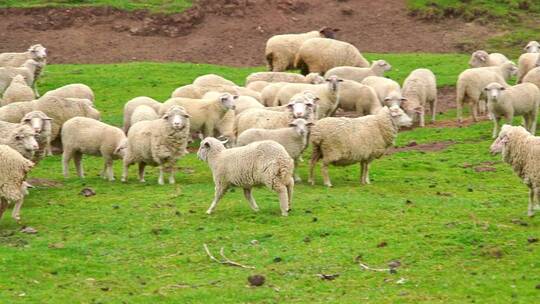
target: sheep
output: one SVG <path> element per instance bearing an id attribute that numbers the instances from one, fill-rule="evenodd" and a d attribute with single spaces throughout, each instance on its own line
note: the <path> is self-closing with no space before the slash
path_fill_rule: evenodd
<path id="1" fill-rule="evenodd" d="M 125 153 L 123 159 L 123 167 L 122 182 L 127 182 L 128 170 L 131 164 L 138 163 L 139 167 L 139 181 L 144 182 L 145 165 L 158 166 L 160 172 L 158 182 L 160 185 L 164 185 L 164 169 L 170 173 L 169 180 L 170 185 L 175 183 L 176 161 L 186 153 L 186 149 L 190 136 L 190 116 L 185 109 L 179 106 L 172 106 L 158 119 L 150 121 L 142 121 L 137 123 L 131 127 L 128 133 Z"/>
<path id="2" fill-rule="evenodd" d="M 494 66 L 499 66 L 509 61 L 507 57 L 502 54 L 498 53 L 492 53 L 490 54 L 483 50 L 479 50 L 472 53 L 471 57 L 468 63 L 471 68 L 485 67 Z"/>
<path id="3" fill-rule="evenodd" d="M 228 93 L 222 93 L 217 97 L 209 99 L 172 98 L 163 103 L 160 109 L 160 114 L 164 114 L 172 105 L 182 106 L 191 117 L 190 122 L 190 133 L 201 132 L 206 137 L 214 135 L 216 128 L 220 121 L 229 110 L 234 110 L 235 105 L 235 101 L 239 97 L 236 95 L 232 95 Z"/>
<path id="4" fill-rule="evenodd" d="M 270 130 L 266 129 L 254 129 L 256 128 L 249 129 L 242 133 L 237 139 L 236 146 L 244 146 L 256 141 L 267 140 L 272 140 L 282 145 L 286 150 L 290 157 L 294 160 L 295 170 L 294 178 L 295 182 L 300 182 L 301 179 L 296 172 L 296 169 L 298 165 L 298 161 L 305 149 L 307 148 L 309 132 L 309 128 L 314 125 L 313 122 L 309 122 L 302 118 L 298 118 L 289 123 L 289 127 Z"/>
<path id="5" fill-rule="evenodd" d="M 206 75 L 200 76 L 195 79 L 192 84 L 199 87 L 208 87 L 225 85 L 228 86 L 236 86 L 236 84 L 235 83 L 220 76 L 215 74 L 208 74 Z"/>
<path id="6" fill-rule="evenodd" d="M 507 87 L 495 82 L 487 85 L 484 89 L 487 95 L 488 109 L 494 124 L 492 138 L 496 138 L 498 134 L 498 128 L 500 119 L 504 116 L 507 124 L 512 124 L 514 116 L 523 116 L 524 120 L 524 126 L 531 134 L 535 135 L 538 109 L 540 105 L 540 89 L 531 83 L 525 83 L 516 85 L 511 87 Z"/>
<path id="7" fill-rule="evenodd" d="M 390 105 L 385 103 L 385 99 L 389 96 L 391 92 L 401 92 L 401 88 L 399 84 L 395 81 L 391 79 L 383 77 L 375 76 L 368 76 L 360 83 L 372 87 L 375 91 L 382 106 L 383 105 Z"/>
<path id="8" fill-rule="evenodd" d="M 271 84 L 271 82 L 260 80 L 262 81 L 253 81 L 246 85 L 246 89 L 247 88 L 254 91 L 261 92 L 267 86 Z"/>
<path id="9" fill-rule="evenodd" d="M 131 118 L 135 109 L 141 105 L 145 105 L 150 107 L 157 113 L 160 111 L 161 103 L 149 97 L 141 96 L 142 97 L 137 97 L 130 100 L 124 105 L 123 118 L 123 131 L 127 134 L 131 126 Z"/>
<path id="10" fill-rule="evenodd" d="M 540 53 L 540 43 L 537 41 L 531 41 L 524 47 L 524 51 L 528 53 Z"/>
<path id="11" fill-rule="evenodd" d="M 358 116 L 362 116 L 376 114 L 382 107 L 378 97 L 375 91 L 372 87 L 355 82 L 357 81 L 345 80 L 340 84 L 339 99 L 339 108 L 346 111 L 354 111 Z"/>
<path id="12" fill-rule="evenodd" d="M 404 99 L 401 105 L 407 115 L 413 119 L 414 122 L 418 118 L 420 128 L 425 126 L 425 121 L 424 117 L 426 104 L 429 104 L 431 116 L 431 122 L 435 122 L 437 99 L 437 93 L 436 78 L 432 71 L 428 69 L 416 69 L 410 73 L 408 77 L 404 80 L 402 94 Z"/>
<path id="13" fill-rule="evenodd" d="M 52 118 L 51 131 L 51 141 L 55 141 L 59 136 L 62 125 L 71 118 L 79 116 L 92 118 L 98 120 L 100 119 L 100 114 L 98 110 L 94 108 L 94 104 L 90 100 L 73 98 L 61 98 L 54 96 L 45 96 L 30 102 L 21 102 L 9 104 L 1 108 L 0 109 L 0 120 L 15 123 L 19 123 L 25 114 L 34 111 L 41 111 L 51 118 Z"/>
<path id="14" fill-rule="evenodd" d="M 95 96 L 93 90 L 89 86 L 79 83 L 74 84 L 69 84 L 53 90 L 46 92 L 42 97 L 54 96 L 62 98 L 72 98 L 87 99 L 93 102 L 95 101 Z"/>
<path id="15" fill-rule="evenodd" d="M 32 59 L 36 61 L 40 62 L 45 60 L 47 56 L 46 49 L 40 44 L 36 44 L 38 45 L 33 45 L 29 48 L 27 52 L 19 53 L 4 53 L 0 54 L 0 67 L 19 67 L 24 64 L 27 60 Z"/>
<path id="16" fill-rule="evenodd" d="M 369 165 L 372 160 L 380 158 L 393 143 L 397 135 L 399 127 L 411 125 L 412 121 L 397 104 L 389 107 L 383 107 L 377 114 L 354 118 L 325 118 L 316 122 L 315 126 L 311 130 L 310 141 L 313 150 L 310 165 L 308 182 L 314 185 L 313 173 L 316 163 L 322 158 L 323 163 L 321 170 L 325 186 L 332 187 L 328 172 L 328 165 L 345 166 L 360 162 L 361 167 L 361 184 L 369 184 Z"/>
<path id="17" fill-rule="evenodd" d="M 523 79 L 523 83 L 525 83 L 527 82 L 535 84 L 536 86 L 540 88 L 540 64 L 539 66 L 533 69 L 527 73 Z"/>
<path id="18" fill-rule="evenodd" d="M 35 82 L 36 80 L 35 75 L 36 69 L 42 64 L 34 60 L 30 59 L 23 64 L 19 67 L 0 67 L 0 94 L 3 94 L 4 92 L 10 84 L 13 78 L 18 75 L 22 75 L 26 81 L 27 85 L 33 88 L 36 96 L 40 96 L 39 95 L 35 87 Z"/>
<path id="19" fill-rule="evenodd" d="M 0 209 L 0 219 L 10 203 L 15 203 L 12 213 L 12 217 L 18 222 L 20 221 L 20 209 L 23 203 L 24 197 L 27 193 L 26 188 L 27 188 L 25 180 L 27 175 L 34 166 L 34 163 L 24 157 L 15 150 L 6 145 L 0 144 Z"/>
<path id="20" fill-rule="evenodd" d="M 392 67 L 389 63 L 384 60 L 377 60 L 372 62 L 371 67 L 367 68 L 354 67 L 350 66 L 340 66 L 333 68 L 329 70 L 325 73 L 325 79 L 333 75 L 337 76 L 342 79 L 352 80 L 358 82 L 362 82 L 362 80 L 369 76 L 376 76 L 383 77 L 386 71 L 391 71 Z"/>
<path id="21" fill-rule="evenodd" d="M 239 114 L 248 109 L 253 108 L 264 108 L 264 107 L 259 101 L 252 97 L 248 96 L 239 96 L 235 99 L 234 104 L 234 114 Z M 211 91 L 205 94 L 202 99 L 216 99 L 220 97 L 222 95 L 228 93 L 223 93 Z M 229 115 L 229 112 L 233 112 L 231 111 L 230 111 L 225 115 Z"/>
<path id="22" fill-rule="evenodd" d="M 246 79 L 246 87 L 256 81 L 277 82 L 300 83 L 309 83 L 314 84 L 323 82 L 325 80 L 317 73 L 311 73 L 306 76 L 294 73 L 282 72 L 257 72 L 249 75 Z"/>
<path id="23" fill-rule="evenodd" d="M 302 74 L 305 75 L 315 72 L 323 75 L 329 70 L 335 67 L 342 66 L 365 67 L 369 67 L 369 63 L 361 54 L 356 47 L 349 43 L 332 39 L 322 38 L 313 38 L 304 42 L 300 48 L 295 59 L 295 66 L 300 69 Z"/>
<path id="24" fill-rule="evenodd" d="M 523 78 L 527 75 L 528 72 L 538 66 L 540 66 L 540 53 L 525 53 L 520 56 L 518 61 L 518 65 L 517 82 L 518 84 L 523 82 Z"/>
<path id="25" fill-rule="evenodd" d="M 530 134 L 526 129 L 520 126 L 503 125 L 498 136 L 490 147 L 490 151 L 493 155 L 498 154 L 502 154 L 502 160 L 512 166 L 513 170 L 529 188 L 529 193 L 528 216 L 533 217 L 536 211 L 540 210 L 540 170 L 538 162 L 540 158 L 540 138 Z"/>
<path id="26" fill-rule="evenodd" d="M 290 83 L 284 82 L 275 82 L 277 83 L 272 83 L 265 87 L 261 92 L 261 102 L 264 106 L 271 107 L 269 106 L 274 106 L 274 102 L 277 94 L 281 88 L 289 84 Z"/>
<path id="27" fill-rule="evenodd" d="M 292 34 L 276 35 L 272 37 L 267 41 L 265 51 L 265 57 L 267 61 L 269 71 L 276 72 L 282 72 L 296 67 L 295 62 L 295 57 L 303 43 L 307 40 L 311 38 L 323 37 L 332 39 L 335 38 L 335 33 L 340 29 L 332 29 L 324 26 L 321 30 L 298 34 Z"/>
<path id="28" fill-rule="evenodd" d="M 82 165 L 82 157 L 84 154 L 104 157 L 104 167 L 101 176 L 111 181 L 115 181 L 113 170 L 113 160 L 123 158 L 126 146 L 126 137 L 124 133 L 121 129 L 90 118 L 82 117 L 74 117 L 66 122 L 63 126 L 61 134 L 63 149 L 62 161 L 64 178 L 68 178 L 69 172 L 69 162 L 73 158 L 76 168 L 77 174 L 80 178 L 84 178 L 84 171 Z"/>
<path id="29" fill-rule="evenodd" d="M 281 214 L 286 217 L 291 208 L 294 185 L 293 172 L 295 164 L 283 146 L 274 141 L 267 140 L 255 142 L 242 147 L 226 149 L 222 142 L 211 136 L 202 141 L 197 154 L 202 161 L 207 162 L 212 172 L 215 188 L 215 196 L 206 214 L 211 214 L 215 209 L 219 201 L 231 185 L 243 188 L 245 197 L 254 211 L 258 211 L 259 207 L 252 195 L 252 187 L 259 185 L 264 185 L 279 195 Z"/>
<path id="30" fill-rule="evenodd" d="M 187 85 L 176 88 L 171 95 L 171 98 L 190 98 L 194 99 L 201 98 L 206 92 L 204 89 L 199 87 L 192 84 Z"/>
<path id="31" fill-rule="evenodd" d="M 281 88 L 277 94 L 274 102 L 274 106 L 287 104 L 295 94 L 297 94 L 307 90 L 313 93 L 319 100 L 317 106 L 317 112 L 316 119 L 320 119 L 332 115 L 336 110 L 339 105 L 342 79 L 340 79 L 336 76 L 332 76 L 326 80 L 328 84 L 320 84 L 316 85 L 292 83 Z"/>
<path id="32" fill-rule="evenodd" d="M 35 153 L 39 148 L 38 144 L 35 138 L 35 132 L 29 126 L 25 125 L 6 122 L 0 120 L 0 145 L 7 145 L 18 152 L 24 157 L 30 160 L 33 158 Z"/>
<path id="33" fill-rule="evenodd" d="M 464 102 L 469 102 L 471 105 L 471 114 L 474 121 L 478 121 L 477 117 L 479 108 L 480 99 L 484 100 L 484 89 L 489 83 L 496 82 L 502 84 L 500 85 L 508 86 L 506 80 L 516 73 L 517 69 L 512 62 L 508 62 L 500 66 L 465 69 L 458 77 L 456 88 L 457 94 L 456 92 L 457 119 L 460 124 L 462 121 L 462 110 Z"/>
<path id="34" fill-rule="evenodd" d="M 24 76 L 20 75 L 16 75 L 12 80 L 10 84 L 5 91 L 1 100 L 0 98 L 0 106 L 4 106 L 10 103 L 31 101 L 35 99 L 35 95 L 33 89 L 25 82 Z"/>
<path id="35" fill-rule="evenodd" d="M 51 121 L 53 120 L 44 113 L 40 111 L 33 111 L 24 115 L 20 122 L 21 124 L 26 125 L 30 127 L 34 130 L 36 142 L 38 143 L 38 149 L 34 153 L 32 161 L 37 164 L 47 155 L 52 155 L 50 145 L 51 139 L 52 125 Z"/>
<path id="36" fill-rule="evenodd" d="M 152 107 L 145 105 L 138 105 L 140 106 L 136 107 L 132 114 L 130 124 L 131 126 L 140 121 L 154 120 L 159 118 L 158 114 L 157 113 Z"/>
<path id="37" fill-rule="evenodd" d="M 243 87 L 238 86 L 221 85 L 198 86 L 193 84 L 177 88 L 172 94 L 172 98 L 183 98 L 200 99 L 207 93 L 211 91 L 223 92 L 229 93 L 235 95 L 239 95 L 250 96 L 260 101 L 261 100 L 261 95 L 259 92 Z"/>

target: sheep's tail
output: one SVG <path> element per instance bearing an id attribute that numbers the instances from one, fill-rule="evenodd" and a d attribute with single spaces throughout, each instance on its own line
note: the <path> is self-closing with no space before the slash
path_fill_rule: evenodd
<path id="1" fill-rule="evenodd" d="M 301 70 L 301 74 L 305 76 L 309 74 L 309 68 L 302 58 L 303 57 L 299 54 L 297 54 L 295 58 L 294 65 L 294 67 Z"/>
<path id="2" fill-rule="evenodd" d="M 271 52 L 267 54 L 266 53 L 266 57 L 268 68 L 269 71 L 273 71 L 273 66 L 274 56 L 272 52 Z"/>

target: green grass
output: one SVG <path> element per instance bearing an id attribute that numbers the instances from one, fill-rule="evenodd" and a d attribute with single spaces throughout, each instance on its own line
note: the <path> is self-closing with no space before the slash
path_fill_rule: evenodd
<path id="1" fill-rule="evenodd" d="M 483 122 L 467 128 L 424 128 L 400 133 L 396 144 L 402 146 L 413 140 L 419 143 L 452 140 L 457 143 L 443 151 L 426 153 L 415 151 L 397 153 L 373 162 L 371 169 L 372 186 L 358 185 L 358 166 L 332 167 L 330 172 L 335 188 L 324 188 L 317 169 L 317 186 L 296 185 L 292 212 L 288 218 L 280 217 L 276 194 L 264 189 L 255 190 L 255 196 L 262 211 L 253 213 L 238 189 L 230 190 L 211 217 L 204 214 L 214 194 L 210 169 L 192 153 L 181 160 L 176 185 L 157 186 L 156 169 L 149 168 L 146 185 L 135 181 L 135 167 L 127 184 L 103 181 L 98 176 L 102 160 L 94 157 L 85 157 L 86 180 L 61 178 L 60 156 L 48 157 L 32 172 L 31 176 L 62 182 L 60 187 L 34 189 L 27 198 L 22 210 L 23 223 L 40 231 L 35 235 L 22 234 L 8 212 L 0 222 L 0 303 L 393 303 L 533 303 L 540 295 L 535 286 L 540 283 L 540 243 L 528 244 L 527 237 L 540 237 L 540 221 L 526 218 L 527 189 L 506 165 L 488 153 L 491 123 Z M 84 82 L 96 90 L 96 106 L 102 110 L 104 121 L 120 125 L 122 104 L 133 97 L 145 94 L 163 101 L 175 87 L 191 82 L 196 76 L 211 72 L 224 75 L 240 84 L 248 73 L 262 68 L 239 69 L 206 65 L 179 64 L 134 63 L 113 65 L 50 65 L 39 87 L 44 91 L 67 83 Z M 442 55 L 381 55 L 368 56 L 387 58 L 397 68 L 393 73 L 399 80 L 419 62 L 431 62 L 442 80 L 450 84 L 456 72 L 466 66 L 466 56 Z M 208 258 L 202 248 L 206 242 L 216 256 L 222 246 L 230 259 L 257 267 L 251 270 L 219 265 Z M 354 261 L 358 255 L 366 265 L 386 268 L 387 262 L 398 259 L 402 264 L 395 274 L 364 271 Z M 249 289 L 246 278 L 252 274 L 263 274 L 267 280 L 263 287 Z M 479 164 L 493 160 L 496 172 L 476 172 L 463 164 Z M 86 199 L 78 194 L 83 187 L 92 187 L 98 195 Z M 324 281 L 316 277 L 320 273 L 341 275 L 333 281 Z M 308 165 L 300 164 L 300 175 L 306 179 Z M 120 173 L 120 163 L 116 163 L 115 172 Z"/>
<path id="2" fill-rule="evenodd" d="M 137 1 L 119 0 L 96 0 L 92 1 L 88 0 L 59 0 L 55 1 L 41 0 L 29 0 L 25 1 L 15 0 L 0 0 L 0 8 L 8 8 L 12 7 L 21 8 L 52 7 L 85 7 L 108 6 L 125 10 L 138 10 L 145 9 L 153 12 L 168 13 L 178 13 L 192 6 L 192 0 L 141 0 Z"/>

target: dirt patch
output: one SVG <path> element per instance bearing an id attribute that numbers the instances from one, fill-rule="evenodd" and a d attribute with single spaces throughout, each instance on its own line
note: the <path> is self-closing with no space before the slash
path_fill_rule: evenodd
<path id="1" fill-rule="evenodd" d="M 45 9 L 0 9 L 0 52 L 23 50 L 33 43 L 44 43 L 49 49 L 51 63 L 100 63 L 123 62 L 136 60 L 201 62 L 237 66 L 265 65 L 263 52 L 266 40 L 275 34 L 291 32 L 304 32 L 327 26 L 337 27 L 341 29 L 337 38 L 354 43 L 362 52 L 455 52 L 460 50 L 459 43 L 464 40 L 482 41 L 490 36 L 487 27 L 469 24 L 459 20 L 447 20 L 436 23 L 429 23 L 410 16 L 403 0 L 388 0 L 382 1 L 360 0 L 199 0 L 193 7 L 179 14 L 167 15 L 150 13 L 145 11 L 127 12 L 109 8 Z"/>
<path id="2" fill-rule="evenodd" d="M 61 187 L 63 184 L 60 182 L 46 179 L 38 178 L 29 178 L 26 182 L 35 187 Z"/>
<path id="3" fill-rule="evenodd" d="M 387 155 L 399 152 L 412 151 L 436 152 L 441 151 L 446 149 L 450 146 L 457 143 L 454 141 L 446 141 L 436 142 L 424 144 L 418 144 L 414 141 L 413 141 L 402 147 L 394 147 L 389 149 L 386 153 Z"/>

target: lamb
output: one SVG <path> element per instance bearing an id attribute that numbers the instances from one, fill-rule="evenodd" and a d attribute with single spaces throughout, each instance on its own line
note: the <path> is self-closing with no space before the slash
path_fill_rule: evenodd
<path id="1" fill-rule="evenodd" d="M 295 66 L 300 69 L 302 74 L 305 75 L 315 72 L 323 75 L 329 70 L 335 67 L 342 66 L 365 67 L 369 67 L 369 63 L 361 54 L 356 47 L 349 43 L 332 39 L 322 38 L 313 38 L 304 42 L 300 48 L 295 59 Z"/>
<path id="2" fill-rule="evenodd" d="M 24 157 L 30 160 L 34 157 L 34 153 L 38 150 L 39 146 L 35 138 L 35 132 L 31 128 L 26 125 L 12 123 L 0 121 L 0 145 L 8 145 L 19 153 Z"/>
<path id="3" fill-rule="evenodd" d="M 225 85 L 228 86 L 235 86 L 237 85 L 233 82 L 224 78 L 221 76 L 214 74 L 209 74 L 201 76 L 200 76 L 195 79 L 192 84 L 199 87 L 209 87 Z"/>
<path id="4" fill-rule="evenodd" d="M 339 99 L 339 103 L 338 107 L 346 111 L 354 111 L 358 116 L 362 116 L 376 114 L 382 107 L 377 95 L 375 91 L 372 87 L 355 82 L 357 81 L 345 80 L 340 84 Z"/>
<path id="5" fill-rule="evenodd" d="M 529 193 L 528 216 L 533 217 L 536 211 L 540 210 L 540 173 L 538 161 L 540 158 L 540 138 L 530 134 L 525 128 L 518 126 L 503 125 L 498 136 L 490 147 L 490 152 L 495 155 L 501 153 L 503 161 L 512 166 L 513 170 L 529 188 Z"/>
<path id="6" fill-rule="evenodd" d="M 131 118 L 136 108 L 142 105 L 146 105 L 153 109 L 157 113 L 158 113 L 162 104 L 159 102 L 149 97 L 141 96 L 142 97 L 137 97 L 130 100 L 124 105 L 123 126 L 123 131 L 127 134 L 131 126 Z"/>
<path id="7" fill-rule="evenodd" d="M 34 88 L 35 95 L 39 97 L 39 95 L 35 87 L 35 82 L 36 80 L 35 75 L 36 71 L 41 64 L 35 60 L 29 59 L 24 64 L 19 67 L 0 67 L 0 94 L 3 94 L 4 92 L 10 84 L 12 80 L 15 76 L 19 75 L 23 76 L 28 86 Z"/>
<path id="8" fill-rule="evenodd" d="M 174 184 L 175 180 L 176 164 L 177 160 L 185 154 L 187 145 L 190 138 L 190 116 L 185 109 L 179 106 L 172 106 L 158 119 L 150 121 L 142 121 L 137 123 L 130 128 L 128 134 L 125 153 L 123 159 L 123 169 L 122 182 L 127 182 L 128 170 L 131 164 L 138 163 L 139 167 L 139 178 L 140 182 L 145 182 L 144 177 L 145 165 L 158 166 L 160 172 L 158 182 L 160 185 L 164 185 L 164 170 L 170 172 L 169 181 L 170 184 Z"/>
<path id="9" fill-rule="evenodd" d="M 479 102 L 481 98 L 484 98 L 484 89 L 489 83 L 496 82 L 502 85 L 507 86 L 506 80 L 516 73 L 517 69 L 513 63 L 508 62 L 500 66 L 494 67 L 471 68 L 462 72 L 458 77 L 456 88 L 457 94 L 456 93 L 457 114 L 458 122 L 462 123 L 462 108 L 464 102 L 470 102 L 472 111 L 471 112 L 474 122 L 478 121 L 477 117 L 479 108 Z"/>
<path id="10" fill-rule="evenodd" d="M 377 114 L 354 118 L 325 118 L 316 122 L 315 126 L 311 130 L 310 141 L 313 148 L 309 172 L 309 182 L 314 185 L 313 173 L 316 163 L 322 158 L 323 163 L 321 170 L 325 186 L 332 187 L 328 172 L 328 165 L 333 164 L 339 166 L 344 166 L 359 163 L 361 164 L 361 184 L 369 184 L 369 166 L 370 162 L 384 155 L 387 149 L 392 146 L 397 135 L 399 127 L 411 125 L 412 121 L 397 104 L 389 107 L 383 107 Z"/>
<path id="11" fill-rule="evenodd" d="M 4 106 L 10 103 L 17 102 L 22 102 L 31 101 L 35 99 L 35 95 L 33 89 L 25 82 L 24 76 L 20 75 L 16 75 L 12 80 L 10 84 L 5 91 L 1 100 L 0 98 L 0 106 Z"/>
<path id="12" fill-rule="evenodd" d="M 95 101 L 95 96 L 93 90 L 89 86 L 79 83 L 74 84 L 69 84 L 53 90 L 46 92 L 42 97 L 54 96 L 62 98 L 72 98 L 87 99 L 93 102 Z"/>
<path id="13" fill-rule="evenodd" d="M 502 54 L 498 53 L 492 53 L 490 54 L 483 50 L 479 50 L 472 53 L 471 57 L 469 61 L 469 66 L 472 68 L 486 67 L 493 66 L 499 66 L 509 61 L 507 57 Z"/>
<path id="14" fill-rule="evenodd" d="M 280 105 L 284 105 L 288 103 L 294 95 L 305 91 L 309 91 L 319 98 L 317 106 L 317 112 L 316 119 L 319 119 L 330 116 L 335 112 L 339 104 L 341 91 L 340 87 L 343 80 L 338 78 L 337 76 L 332 76 L 326 80 L 327 84 L 312 85 L 310 84 L 301 84 L 293 83 L 286 85 L 280 89 L 276 96 L 274 103 L 275 106 Z"/>
<path id="15" fill-rule="evenodd" d="M 282 145 L 286 150 L 290 157 L 294 160 L 295 170 L 294 178 L 296 183 L 301 181 L 301 179 L 296 172 L 298 161 L 305 149 L 307 148 L 309 132 L 309 128 L 314 125 L 313 122 L 309 122 L 302 118 L 298 118 L 289 123 L 289 127 L 270 130 L 266 129 L 248 129 L 239 136 L 237 140 L 236 146 L 244 146 L 253 142 L 264 140 L 272 140 Z"/>
<path id="16" fill-rule="evenodd" d="M 15 150 L 6 145 L 0 145 L 0 185 L 2 185 L 0 188 L 0 219 L 10 203 L 16 203 L 11 216 L 18 222 L 20 221 L 20 209 L 23 203 L 24 197 L 27 193 L 26 188 L 26 176 L 34 166 L 34 163 L 24 157 Z"/>
<path id="17" fill-rule="evenodd" d="M 140 106 L 136 107 L 132 114 L 130 124 L 131 126 L 138 122 L 142 121 L 153 120 L 158 119 L 159 117 L 157 113 L 152 107 L 145 105 L 138 105 Z"/>
<path id="18" fill-rule="evenodd" d="M 216 128 L 220 121 L 229 110 L 234 110 L 235 105 L 235 101 L 239 97 L 228 93 L 224 93 L 215 98 L 206 99 L 172 98 L 163 103 L 160 109 L 160 114 L 164 114 L 171 106 L 175 105 L 183 107 L 192 118 L 190 120 L 190 133 L 202 132 L 205 137 L 214 135 Z"/>
<path id="19" fill-rule="evenodd" d="M 524 47 L 524 51 L 528 53 L 540 53 L 540 43 L 537 41 L 531 41 Z"/>
<path id="20" fill-rule="evenodd" d="M 495 82 L 488 84 L 485 89 L 488 102 L 488 109 L 493 119 L 494 126 L 492 136 L 492 138 L 496 138 L 498 134 L 498 128 L 501 117 L 505 118 L 507 124 L 512 124 L 513 116 L 523 116 L 524 120 L 524 126 L 530 133 L 534 135 L 536 130 L 537 115 L 540 104 L 540 89 L 531 83 L 525 83 L 516 85 L 511 87 L 507 87 Z"/>
<path id="21" fill-rule="evenodd" d="M 126 137 L 124 133 L 121 129 L 90 118 L 82 117 L 76 117 L 67 121 L 63 126 L 61 134 L 63 146 L 63 153 L 62 160 L 64 177 L 67 178 L 69 174 L 69 162 L 73 157 L 76 168 L 77 174 L 80 178 L 84 178 L 84 173 L 82 165 L 82 157 L 84 154 L 104 157 L 104 167 L 101 176 L 111 181 L 115 181 L 113 170 L 113 160 L 123 158 L 126 146 Z"/>
<path id="22" fill-rule="evenodd" d="M 518 84 L 523 82 L 523 78 L 526 76 L 529 71 L 535 68 L 540 65 L 540 53 L 525 53 L 520 56 L 518 61 L 518 65 L 517 82 Z"/>
<path id="23" fill-rule="evenodd" d="M 351 80 L 358 82 L 362 82 L 362 80 L 369 76 L 376 76 L 383 77 L 386 71 L 391 71 L 392 67 L 389 63 L 384 60 L 377 60 L 373 61 L 371 67 L 367 68 L 354 67 L 350 66 L 340 66 L 333 68 L 329 70 L 325 73 L 325 78 L 334 75 L 342 79 Z"/>
<path id="24" fill-rule="evenodd" d="M 206 92 L 207 91 L 199 87 L 192 84 L 187 85 L 176 88 L 171 95 L 171 98 L 190 98 L 194 99 L 201 98 Z"/>
<path id="25" fill-rule="evenodd" d="M 375 91 L 380 101 L 381 105 L 390 105 L 385 103 L 385 99 L 389 96 L 391 92 L 401 92 L 401 88 L 399 84 L 395 81 L 391 79 L 383 77 L 375 76 L 368 76 L 360 83 L 372 87 Z"/>
<path id="26" fill-rule="evenodd" d="M 523 79 L 523 83 L 525 83 L 527 82 L 535 84 L 536 86 L 540 88 L 540 64 L 539 66 L 533 69 L 527 73 Z"/>
<path id="27" fill-rule="evenodd" d="M 281 214 L 286 217 L 291 208 L 294 185 L 293 173 L 294 163 L 283 146 L 274 141 L 265 140 L 252 143 L 242 147 L 226 149 L 221 141 L 209 136 L 202 141 L 198 153 L 199 159 L 208 163 L 212 173 L 215 186 L 215 196 L 206 214 L 211 214 L 215 209 L 219 201 L 231 185 L 243 188 L 245 197 L 254 211 L 258 211 L 259 207 L 252 195 L 252 187 L 259 185 L 264 185 L 279 195 Z"/>
<path id="28" fill-rule="evenodd" d="M 46 49 L 40 44 L 36 44 L 38 45 L 33 45 L 29 48 L 27 52 L 19 53 L 4 53 L 0 54 L 0 67 L 19 67 L 23 65 L 27 60 L 32 59 L 36 61 L 40 62 L 45 60 L 47 56 Z"/>
<path id="29" fill-rule="evenodd" d="M 246 79 L 246 86 L 252 83 L 257 81 L 276 82 L 301 83 L 308 83 L 315 84 L 323 82 L 325 80 L 317 73 L 311 73 L 306 76 L 294 73 L 282 72 L 257 72 L 249 75 Z"/>
<path id="30" fill-rule="evenodd" d="M 35 164 L 39 163 L 46 155 L 52 155 L 50 145 L 51 139 L 52 125 L 51 121 L 53 120 L 44 113 L 40 111 L 33 111 L 24 115 L 20 122 L 21 124 L 26 125 L 30 127 L 34 130 L 35 134 L 35 138 L 38 145 L 38 149 L 34 153 L 32 160 Z"/>
<path id="31" fill-rule="evenodd" d="M 265 51 L 265 57 L 267 61 L 269 71 L 278 72 L 282 72 L 286 70 L 295 68 L 295 57 L 303 43 L 307 40 L 311 38 L 323 37 L 332 39 L 335 38 L 335 33 L 340 30 L 324 27 L 321 30 L 298 34 L 292 34 L 276 35 L 272 37 L 267 41 Z"/>
<path id="32" fill-rule="evenodd" d="M 428 69 L 416 69 L 404 80 L 402 94 L 405 100 L 401 104 L 401 106 L 407 115 L 411 117 L 414 121 L 418 120 L 420 128 L 425 126 L 425 121 L 424 117 L 426 104 L 429 104 L 431 116 L 431 122 L 435 121 L 436 114 L 437 94 L 436 78 L 432 71 Z"/>
<path id="33" fill-rule="evenodd" d="M 248 96 L 239 96 L 235 99 L 234 104 L 234 114 L 239 114 L 248 109 L 253 108 L 264 108 L 264 107 L 259 101 L 252 97 Z M 202 99 L 216 99 L 220 97 L 222 95 L 227 94 L 228 93 L 213 92 L 213 91 L 205 94 Z M 231 111 L 230 111 L 225 115 L 229 115 Z"/>

